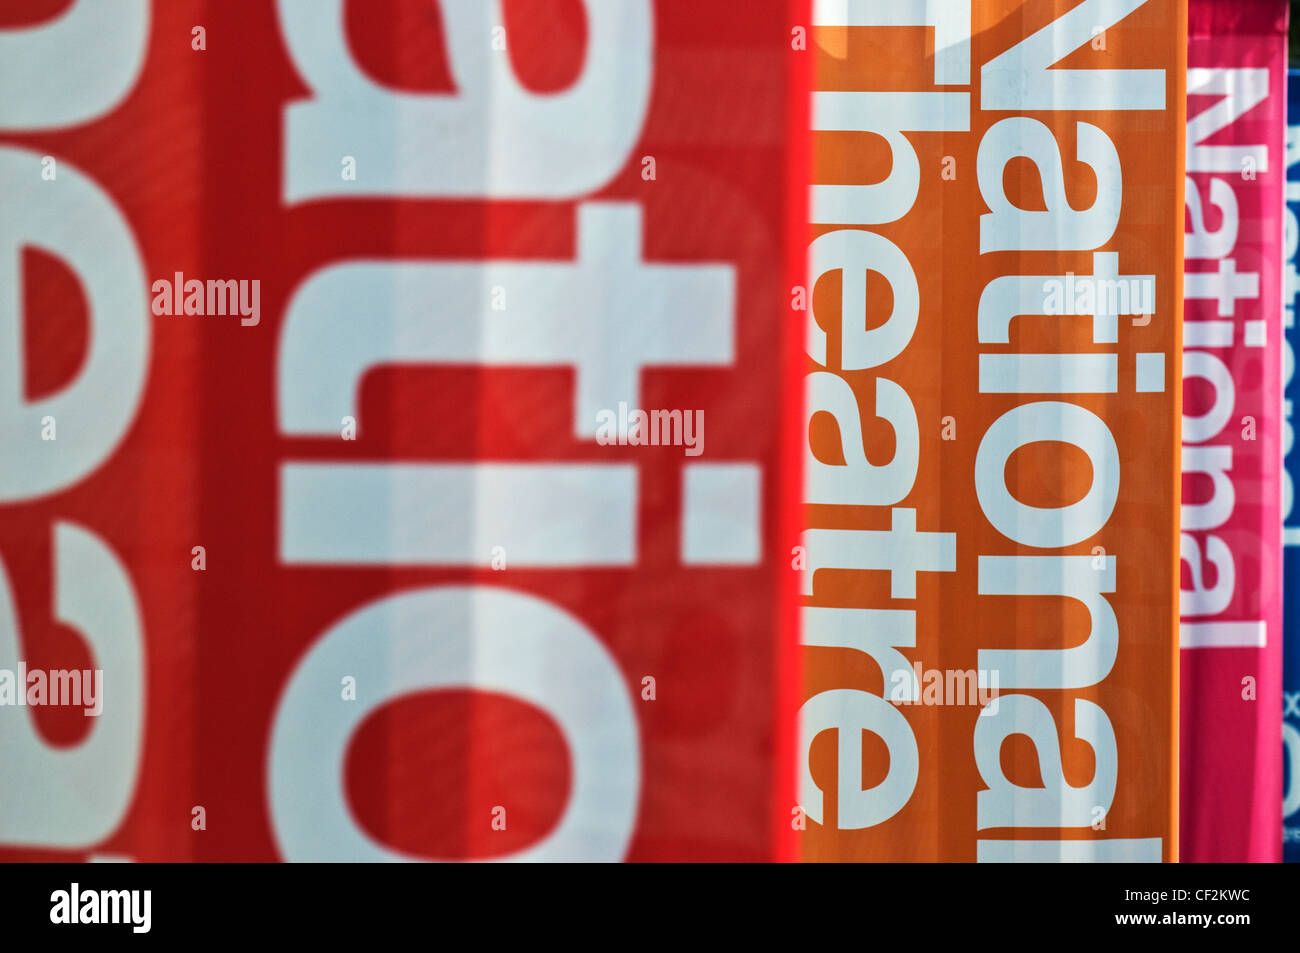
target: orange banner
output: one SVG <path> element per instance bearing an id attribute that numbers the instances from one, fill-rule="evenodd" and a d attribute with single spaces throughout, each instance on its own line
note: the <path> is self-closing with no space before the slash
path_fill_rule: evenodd
<path id="1" fill-rule="evenodd" d="M 806 531 L 794 563 L 803 573 L 804 690 L 798 729 L 799 804 L 793 815 L 804 860 L 1176 860 L 1178 545 L 1186 7 L 1173 0 L 900 0 L 878 3 L 827 0 L 813 5 L 809 289 L 806 303 Z"/>

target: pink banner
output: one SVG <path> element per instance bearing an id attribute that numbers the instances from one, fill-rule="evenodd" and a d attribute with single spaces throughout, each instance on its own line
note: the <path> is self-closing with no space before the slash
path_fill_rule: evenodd
<path id="1" fill-rule="evenodd" d="M 1237 2 L 1193 0 L 1189 8 L 1185 281 L 1181 626 L 1181 859 L 1188 861 L 1275 861 L 1280 859 L 1281 703 L 1280 502 L 1282 340 L 1281 289 L 1287 3 L 1276 0 Z"/>

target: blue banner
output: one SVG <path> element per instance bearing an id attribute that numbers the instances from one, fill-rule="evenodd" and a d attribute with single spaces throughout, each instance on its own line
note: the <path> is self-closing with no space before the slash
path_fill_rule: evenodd
<path id="1" fill-rule="evenodd" d="M 1292 70 L 1288 77 L 1286 158 L 1287 172 L 1285 230 L 1285 308 L 1284 399 L 1285 419 L 1283 445 L 1285 470 L 1283 490 L 1284 550 L 1284 615 L 1283 734 L 1284 750 L 1283 826 L 1284 858 L 1288 863 L 1300 861 L 1300 745 L 1300 507 L 1294 506 L 1294 488 L 1300 475 L 1300 453 L 1294 451 L 1293 411 L 1300 393 L 1300 384 L 1295 377 L 1295 351 L 1300 338 L 1295 315 L 1300 284 L 1297 251 L 1300 246 L 1300 70 Z"/>

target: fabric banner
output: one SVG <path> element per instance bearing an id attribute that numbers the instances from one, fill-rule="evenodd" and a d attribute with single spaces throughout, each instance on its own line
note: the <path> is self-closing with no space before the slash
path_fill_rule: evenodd
<path id="1" fill-rule="evenodd" d="M 1295 378 L 1295 355 L 1300 339 L 1295 320 L 1300 288 L 1300 71 L 1290 70 L 1287 82 L 1286 199 L 1284 226 L 1285 269 L 1284 274 L 1284 417 L 1282 425 L 1282 449 L 1285 465 L 1282 478 L 1284 591 L 1283 596 L 1284 659 L 1283 672 L 1283 849 L 1286 862 L 1300 862 L 1300 745 L 1300 513 L 1295 504 L 1295 486 L 1300 480 L 1300 454 L 1295 453 L 1294 410 L 1300 398 L 1300 385 Z"/>
<path id="2" fill-rule="evenodd" d="M 0 758 L 0 857 L 146 860 L 654 859 L 753 860 L 792 857 L 797 583 L 800 328 L 790 320 L 790 289 L 804 280 L 807 16 L 800 3 L 626 0 L 240 3 L 23 0 L 0 12 L 0 182 L 8 277 L 0 286 L 0 560 Z M 70 705 L 71 672 L 86 673 L 86 694 Z"/>
<path id="3" fill-rule="evenodd" d="M 1185 282 L 1181 638 L 1181 803 L 1182 859 L 1190 861 L 1263 861 L 1279 859 L 1281 635 L 1281 290 L 1287 4 L 1281 0 L 1192 0 L 1189 9 Z"/>
<path id="4" fill-rule="evenodd" d="M 816 68 L 812 106 L 811 307 L 806 320 L 807 459 L 803 630 L 805 677 L 798 738 L 801 857 L 817 860 L 1175 860 L 1177 609 L 1185 5 L 1171 0 L 1015 0 L 883 4 L 828 1 L 814 4 Z"/>

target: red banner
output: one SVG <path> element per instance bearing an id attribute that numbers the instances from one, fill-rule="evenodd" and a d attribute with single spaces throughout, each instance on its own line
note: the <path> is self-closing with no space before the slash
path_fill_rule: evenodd
<path id="1" fill-rule="evenodd" d="M 1184 859 L 1192 861 L 1277 861 L 1280 857 L 1282 605 L 1281 600 L 1282 279 L 1285 160 L 1285 77 L 1288 4 L 1280 0 L 1226 3 L 1192 0 L 1189 18 L 1184 369 L 1181 640 L 1181 817 Z"/>
<path id="2" fill-rule="evenodd" d="M 544 2 L 31 3 L 7 5 L 0 35 L 0 158 L 11 281 L 4 284 L 4 459 L 0 464 L 0 665 L 22 675 L 100 672 L 99 713 L 57 703 L 65 689 L 0 712 L 0 839 L 9 858 L 92 856 L 141 860 L 626 859 L 758 860 L 791 855 L 793 662 L 795 516 L 799 393 L 789 289 L 802 281 L 802 209 L 807 17 L 782 0 L 752 3 Z"/>

